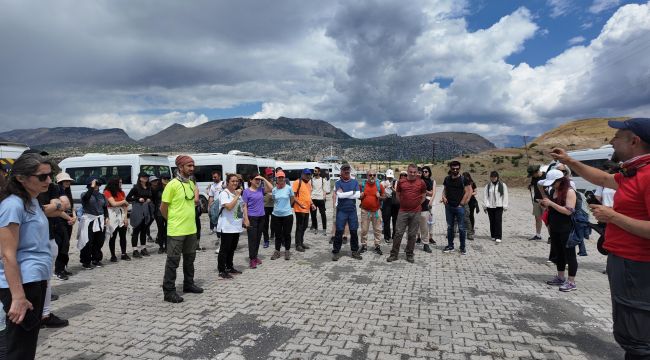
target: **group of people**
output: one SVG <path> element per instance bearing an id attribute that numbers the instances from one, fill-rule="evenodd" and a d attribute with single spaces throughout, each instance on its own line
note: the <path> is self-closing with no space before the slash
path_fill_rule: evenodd
<path id="1" fill-rule="evenodd" d="M 6 327 L 3 333 L 7 359 L 34 359 L 39 328 L 53 318 L 67 326 L 67 321 L 55 317 L 49 309 L 52 298 L 50 280 L 53 274 L 63 279 L 71 274 L 67 270 L 70 237 L 74 223 L 79 222 L 78 244 L 83 268 L 101 267 L 103 239 L 109 239 L 112 261 L 116 261 L 115 240 L 119 235 L 122 260 L 130 259 L 126 251 L 126 226 L 132 225 L 133 257 L 147 256 L 146 237 L 153 220 L 158 224 L 158 242 L 166 257 L 162 288 L 165 302 L 178 303 L 183 301 L 176 288 L 177 270 L 182 261 L 184 293 L 202 293 L 203 289 L 194 283 L 194 263 L 199 246 L 197 221 L 198 189 L 193 179 L 194 161 L 190 156 L 181 155 L 176 158 L 177 173 L 173 179 L 159 179 L 143 174 L 127 196 L 122 192 L 120 179 L 111 179 L 101 194 L 97 178 L 88 179 L 87 190 L 82 196 L 82 210 L 77 214 L 72 210 L 70 188 L 72 180 L 66 173 L 58 174 L 53 185 L 53 166 L 44 156 L 30 151 L 17 158 L 7 178 L 0 177 L 0 296 L 6 315 Z M 331 192 L 335 212 L 332 260 L 339 261 L 345 237 L 349 236 L 352 258 L 360 260 L 367 249 L 367 234 L 372 225 L 376 253 L 381 254 L 381 237 L 393 242 L 387 262 L 397 261 L 403 234 L 407 232 L 406 261 L 413 262 L 418 234 L 426 252 L 434 241 L 431 234 L 431 208 L 435 199 L 435 185 L 430 168 L 411 165 L 395 180 L 389 170 L 385 181 L 378 181 L 376 172 L 369 170 L 367 180 L 359 181 L 351 176 L 351 167 L 346 164 L 341 167 L 341 176 L 330 191 L 329 182 L 321 180 L 317 170 L 305 169 L 299 179 L 291 183 L 280 168 L 251 176 L 246 188 L 237 174 L 227 174 L 221 183 L 219 174 L 213 174 L 214 185 L 209 189 L 211 227 L 220 237 L 218 262 L 219 277 L 227 280 L 240 273 L 232 264 L 240 233 L 246 231 L 249 245 L 249 267 L 260 266 L 259 251 L 263 238 L 265 248 L 274 237 L 276 247 L 270 259 L 290 259 L 291 235 L 295 217 L 295 251 L 309 250 L 304 237 L 311 214 L 312 229 L 318 231 L 317 212 L 321 212 L 322 228 L 326 232 L 325 200 Z M 650 150 L 650 119 L 632 119 L 622 122 L 609 122 L 618 131 L 611 142 L 615 150 L 613 161 L 622 162 L 619 173 L 611 174 L 573 160 L 563 149 L 553 149 L 551 156 L 567 167 L 532 174 L 534 214 L 536 218 L 536 233 L 532 240 L 541 239 L 541 222 L 546 221 L 550 237 L 552 259 L 557 264 L 557 275 L 547 283 L 566 291 L 576 290 L 576 250 L 584 233 L 584 219 L 579 218 L 583 201 L 567 175 L 571 167 L 587 180 L 602 187 L 600 201 L 611 200 L 611 204 L 590 203 L 589 209 L 599 222 L 606 225 L 603 249 L 608 254 L 607 271 L 611 288 L 615 339 L 626 350 L 626 359 L 646 359 L 650 357 L 650 280 Z M 459 233 L 461 255 L 467 254 L 466 239 L 473 239 L 473 213 L 480 211 L 475 184 L 469 175 L 460 174 L 460 162 L 452 161 L 443 183 L 442 199 L 447 225 L 447 245 L 443 251 L 449 253 L 455 250 L 454 234 Z M 495 171 L 483 191 L 483 209 L 489 216 L 491 237 L 496 244 L 502 241 L 502 217 L 508 206 L 508 190 Z M 127 206 L 131 203 L 131 216 L 127 218 Z M 361 245 L 357 233 L 360 223 L 361 227 Z M 360 200 L 360 220 L 356 200 Z"/>

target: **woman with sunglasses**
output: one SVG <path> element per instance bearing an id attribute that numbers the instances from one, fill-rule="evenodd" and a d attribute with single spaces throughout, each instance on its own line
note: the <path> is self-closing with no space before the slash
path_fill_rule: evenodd
<path id="1" fill-rule="evenodd" d="M 252 175 L 249 181 L 248 188 L 243 191 L 242 199 L 243 201 L 244 225 L 247 229 L 249 256 L 249 265 L 251 269 L 255 269 L 257 265 L 261 265 L 262 261 L 258 257 L 259 249 L 265 217 L 264 202 L 264 194 L 272 191 L 272 184 L 266 179 L 260 176 L 257 173 Z"/>
<path id="2" fill-rule="evenodd" d="M 41 322 L 41 317 L 46 297 L 47 283 L 52 273 L 53 264 L 49 238 L 49 227 L 47 218 L 37 200 L 39 194 L 47 191 L 52 179 L 52 167 L 41 155 L 30 153 L 21 155 L 14 163 L 12 171 L 6 184 L 0 191 L 0 249 L 2 257 L 0 264 L 0 298 L 6 312 L 6 327 L 4 331 L 5 351 L 5 359 L 34 359 Z"/>
<path id="3" fill-rule="evenodd" d="M 220 215 L 218 219 L 217 230 L 221 235 L 221 239 L 220 248 L 218 256 L 218 267 L 219 277 L 223 279 L 232 279 L 232 274 L 241 274 L 241 271 L 235 269 L 233 263 L 234 253 L 237 247 L 240 234 L 243 230 L 244 209 L 241 197 L 242 193 L 239 177 L 235 174 L 228 174 L 226 178 L 226 187 L 219 196 L 220 210 Z"/>
<path id="4" fill-rule="evenodd" d="M 433 225 L 432 207 L 436 189 L 436 183 L 434 179 L 432 179 L 432 172 L 430 166 L 422 166 L 422 179 L 425 183 L 427 189 L 425 200 L 422 204 L 421 216 L 419 220 L 419 225 L 420 237 L 424 243 L 423 247 L 423 251 L 430 253 L 432 252 L 430 244 L 434 245 L 437 243 L 432 239 Z"/>

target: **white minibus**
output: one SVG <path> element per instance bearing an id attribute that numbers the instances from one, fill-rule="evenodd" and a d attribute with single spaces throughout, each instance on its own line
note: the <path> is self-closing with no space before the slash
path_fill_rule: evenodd
<path id="1" fill-rule="evenodd" d="M 568 152 L 569 156 L 587 165 L 598 168 L 602 170 L 606 170 L 604 166 L 610 161 L 614 151 L 613 147 L 610 145 L 606 145 L 596 149 L 588 149 L 572 151 Z M 571 168 L 572 176 L 572 180 L 575 182 L 577 190 L 582 191 L 594 191 L 597 186 L 580 177 L 580 174 L 575 171 L 575 169 Z M 556 164 L 554 162 L 549 165 L 549 169 L 554 167 Z"/>

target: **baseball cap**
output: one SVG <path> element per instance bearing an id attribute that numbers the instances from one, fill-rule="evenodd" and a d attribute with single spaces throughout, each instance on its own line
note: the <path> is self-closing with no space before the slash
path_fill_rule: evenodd
<path id="1" fill-rule="evenodd" d="M 386 177 L 388 178 L 392 178 L 394 177 L 393 170 L 389 169 L 386 172 Z"/>
<path id="2" fill-rule="evenodd" d="M 340 170 L 350 170 L 351 168 L 351 166 L 350 165 L 346 163 L 347 164 L 343 164 L 340 168 Z"/>
<path id="3" fill-rule="evenodd" d="M 159 178 L 155 176 L 150 176 L 149 178 L 149 182 L 153 182 L 154 181 L 159 180 Z"/>
<path id="4" fill-rule="evenodd" d="M 647 144 L 650 144 L 650 118 L 633 118 L 623 121 L 608 121 L 608 126 L 615 129 L 628 130 L 632 132 Z"/>
<path id="5" fill-rule="evenodd" d="M 541 181 L 543 181 L 542 185 L 546 187 L 550 186 L 556 181 L 559 179 L 563 178 L 565 176 L 563 172 L 554 168 L 546 173 L 546 179 Z"/>
<path id="6" fill-rule="evenodd" d="M 265 171 L 265 175 L 269 176 L 273 174 L 273 169 L 271 168 L 266 168 Z"/>
<path id="7" fill-rule="evenodd" d="M 276 172 L 276 177 L 286 177 L 284 172 L 281 170 L 280 170 Z"/>
<path id="8" fill-rule="evenodd" d="M 307 168 L 303 169 L 302 173 L 305 174 L 311 175 L 312 173 L 311 169 Z"/>

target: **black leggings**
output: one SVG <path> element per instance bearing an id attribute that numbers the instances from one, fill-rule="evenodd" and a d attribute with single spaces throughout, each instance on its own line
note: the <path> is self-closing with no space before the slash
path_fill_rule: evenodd
<path id="1" fill-rule="evenodd" d="M 249 259 L 254 259 L 258 257 L 259 248 L 262 234 L 262 228 L 264 221 L 264 216 L 249 216 L 249 221 L 250 223 L 247 229 L 248 241 L 249 255 Z"/>
<path id="2" fill-rule="evenodd" d="M 228 270 L 233 269 L 233 263 L 234 253 L 237 247 L 239 239 L 240 233 L 221 233 L 221 237 L 220 250 L 218 256 L 218 270 L 220 273 Z"/>
<path id="3" fill-rule="evenodd" d="M 568 264 L 569 271 L 568 272 L 568 276 L 573 277 L 577 275 L 578 265 L 575 247 L 566 248 L 566 246 L 570 233 L 569 231 L 559 232 L 549 231 L 551 239 L 551 245 L 556 256 L 556 261 L 557 271 L 565 271 L 566 264 Z"/>
<path id="4" fill-rule="evenodd" d="M 121 226 L 116 229 L 109 240 L 109 249 L 112 256 L 115 256 L 115 241 L 119 233 L 120 241 L 120 246 L 121 252 L 122 254 L 126 254 L 126 237 L 127 227 L 125 226 Z"/>
<path id="5" fill-rule="evenodd" d="M 286 251 L 290 250 L 291 238 L 291 232 L 293 224 L 293 215 L 291 215 L 280 217 L 272 215 L 271 225 L 274 230 L 275 236 L 275 250 L 279 252 L 283 245 Z"/>
<path id="6" fill-rule="evenodd" d="M 131 239 L 131 243 L 134 250 L 137 248 L 138 244 L 138 236 L 140 239 L 140 243 L 142 246 L 146 246 L 147 225 L 143 220 L 137 227 L 133 228 L 132 236 Z"/>
<path id="7" fill-rule="evenodd" d="M 274 234 L 274 229 L 269 225 L 271 225 L 271 221 L 270 220 L 273 209 L 273 207 L 265 207 L 265 212 L 264 221 L 262 225 L 262 234 L 265 242 L 268 242 L 270 238 L 269 237 L 269 227 L 271 232 L 270 233 L 272 237 Z"/>
<path id="8" fill-rule="evenodd" d="M 310 210 L 311 220 L 311 229 L 318 230 L 317 212 L 320 212 L 323 230 L 326 230 L 326 209 L 325 200 L 312 200 L 313 204 L 315 205 L 316 209 Z"/>
<path id="9" fill-rule="evenodd" d="M 37 281 L 24 284 L 22 284 L 26 299 L 32 304 L 34 310 L 28 310 L 22 324 L 18 325 L 6 318 L 6 328 L 3 332 L 6 349 L 3 359 L 14 360 L 34 359 L 36 351 L 41 318 L 47 289 L 47 281 Z M 12 301 L 12 297 L 9 288 L 2 288 L 0 291 L 0 299 L 3 305 L 5 313 L 9 312 Z M 23 326 L 29 325 L 32 321 L 36 323 L 30 330 L 26 330 Z"/>
<path id="10" fill-rule="evenodd" d="M 296 212 L 295 215 L 296 219 L 296 223 L 295 238 L 296 247 L 304 245 L 304 235 L 306 230 L 308 226 L 309 218 L 309 213 Z"/>

